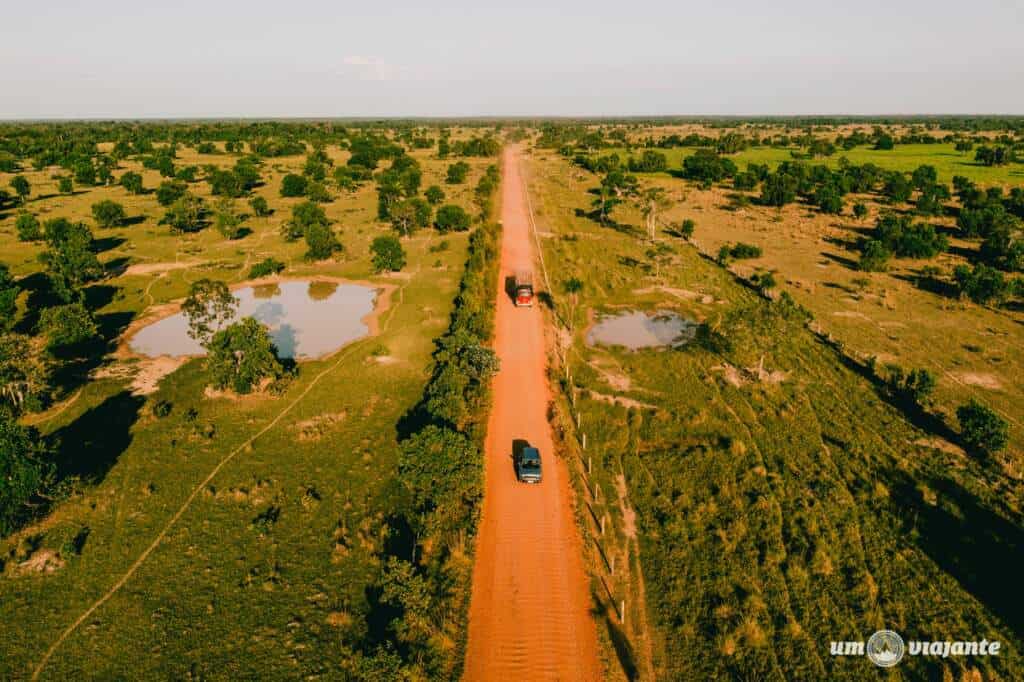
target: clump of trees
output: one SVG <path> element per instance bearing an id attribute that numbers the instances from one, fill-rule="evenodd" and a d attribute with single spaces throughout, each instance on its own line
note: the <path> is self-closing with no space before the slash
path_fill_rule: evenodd
<path id="1" fill-rule="evenodd" d="M 220 390 L 229 389 L 241 394 L 250 393 L 264 383 L 281 377 L 284 371 L 275 347 L 265 326 L 254 318 L 248 317 L 232 322 L 237 310 L 238 302 L 224 282 L 202 278 L 193 284 L 182 308 L 188 322 L 190 336 L 200 342 L 207 352 L 206 367 L 209 385 Z"/>
<path id="2" fill-rule="evenodd" d="M 272 257 L 268 257 L 262 261 L 252 266 L 248 274 L 248 278 L 255 279 L 280 273 L 286 268 L 284 263 Z"/>
<path id="3" fill-rule="evenodd" d="M 733 177 L 738 171 L 735 163 L 731 160 L 710 149 L 698 149 L 695 153 L 685 158 L 682 165 L 682 173 L 685 178 L 699 182 L 703 187 L 709 187 L 714 183 L 719 182 L 728 177 Z"/>
<path id="4" fill-rule="evenodd" d="M 29 242 L 43 240 L 43 232 L 40 222 L 36 216 L 27 212 L 23 212 L 18 215 L 15 225 L 16 232 L 19 240 Z"/>
<path id="5" fill-rule="evenodd" d="M 460 206 L 453 204 L 447 204 L 438 208 L 434 221 L 434 225 L 437 230 L 442 233 L 454 231 L 458 232 L 468 230 L 472 220 L 470 215 Z"/>
<path id="6" fill-rule="evenodd" d="M 120 203 L 110 200 L 102 200 L 93 204 L 91 209 L 93 217 L 98 227 L 103 228 L 110 228 L 122 225 L 126 219 L 124 208 Z"/>
<path id="7" fill-rule="evenodd" d="M 54 293 L 65 302 L 71 302 L 81 297 L 81 288 L 84 283 L 101 278 L 104 271 L 96 256 L 93 245 L 94 240 L 92 233 L 84 223 L 72 223 L 63 217 L 48 221 L 45 225 L 45 240 L 48 248 L 40 255 L 40 259 L 46 268 Z"/>
<path id="8" fill-rule="evenodd" d="M 375 238 L 370 247 L 373 265 L 376 272 L 390 271 L 395 272 L 399 271 L 406 265 L 406 254 L 398 238 L 390 235 L 383 235 Z"/>
<path id="9" fill-rule="evenodd" d="M 733 259 L 748 259 L 759 258 L 762 254 L 762 249 L 758 246 L 740 242 L 733 245 L 729 244 L 724 244 L 720 247 L 717 258 L 720 263 L 724 264 Z"/>
<path id="10" fill-rule="evenodd" d="M 446 182 L 449 184 L 460 184 L 464 183 L 470 170 L 469 164 L 463 161 L 459 161 L 449 166 L 446 173 Z"/>

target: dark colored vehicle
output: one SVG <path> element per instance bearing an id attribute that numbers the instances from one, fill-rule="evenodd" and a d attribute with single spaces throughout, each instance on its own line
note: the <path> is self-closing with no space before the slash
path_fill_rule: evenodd
<path id="1" fill-rule="evenodd" d="M 533 483 L 540 483 L 542 479 L 542 472 L 540 452 L 537 448 L 531 447 L 522 447 L 516 460 L 516 471 L 517 477 L 520 482 Z"/>
<path id="2" fill-rule="evenodd" d="M 514 292 L 514 302 L 517 307 L 531 307 L 533 304 L 534 294 L 532 276 L 531 272 L 527 270 L 520 270 L 515 273 Z"/>

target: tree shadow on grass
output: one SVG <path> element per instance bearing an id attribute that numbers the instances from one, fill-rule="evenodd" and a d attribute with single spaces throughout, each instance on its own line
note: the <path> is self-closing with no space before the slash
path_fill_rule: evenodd
<path id="1" fill-rule="evenodd" d="M 102 253 L 118 247 L 127 241 L 125 238 L 116 236 L 111 236 L 93 239 L 91 250 L 95 253 Z"/>
<path id="2" fill-rule="evenodd" d="M 132 442 L 131 428 L 137 420 L 144 399 L 125 390 L 108 398 L 101 404 L 88 410 L 72 423 L 56 431 L 54 435 L 58 448 L 56 460 L 58 479 L 76 476 L 94 483 L 100 482 Z"/>
<path id="3" fill-rule="evenodd" d="M 917 545 L 966 589 L 1009 626 L 1018 637 L 1024 636 L 1024 592 L 1020 588 L 1020 559 L 1024 550 L 1024 534 L 1020 527 L 981 505 L 976 497 L 949 479 L 932 478 L 926 481 L 927 487 L 938 495 L 939 504 L 930 504 L 923 499 L 919 489 L 920 480 L 897 471 L 894 498 L 902 511 L 905 534 L 917 538 Z"/>
<path id="4" fill-rule="evenodd" d="M 904 274 L 894 274 L 893 277 L 899 280 L 905 281 L 924 291 L 937 295 L 944 298 L 955 299 L 959 298 L 959 291 L 953 283 L 928 275 L 916 274 L 912 275 Z"/>
<path id="5" fill-rule="evenodd" d="M 846 267 L 852 270 L 858 270 L 858 262 L 852 259 L 823 251 L 820 253 L 823 257 Z"/>

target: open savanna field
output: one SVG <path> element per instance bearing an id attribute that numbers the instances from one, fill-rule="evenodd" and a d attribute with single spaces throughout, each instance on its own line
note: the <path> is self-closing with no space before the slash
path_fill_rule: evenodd
<path id="1" fill-rule="evenodd" d="M 434 342 L 448 327 L 467 259 L 468 232 L 424 229 L 400 240 L 408 262 L 397 272 L 376 272 L 369 247 L 373 239 L 396 232 L 379 215 L 375 181 L 367 176 L 356 189 L 335 185 L 330 171 L 347 166 L 349 140 L 364 133 L 391 140 L 400 132 L 384 127 L 323 135 L 324 127 L 279 125 L 274 134 L 302 143 L 293 154 L 258 157 L 259 183 L 234 201 L 243 229 L 229 240 L 212 225 L 179 233 L 160 221 L 166 210 L 153 191 L 167 178 L 143 166 L 137 153 L 118 155 L 112 185 L 76 185 L 71 193 L 58 191 L 56 177 L 72 173 L 53 164 L 34 171 L 30 159 L 20 159 L 18 171 L 0 173 L 3 188 L 17 175 L 27 178 L 32 189 L 23 205 L 7 204 L 0 212 L 0 256 L 17 283 L 17 308 L 7 332 L 43 342 L 38 310 L 53 304 L 39 256 L 48 243 L 19 241 L 15 222 L 24 211 L 45 222 L 60 217 L 89 225 L 102 273 L 82 286 L 82 299 L 99 332 L 86 348 L 53 351 L 46 397 L 17 417 L 37 441 L 49 444 L 50 480 L 15 515 L 0 550 L 0 677 L 55 679 L 291 679 L 318 675 L 328 679 L 396 674 L 409 650 L 394 651 L 393 621 L 404 609 L 379 586 L 386 559 L 399 551 L 409 561 L 408 493 L 398 480 L 399 441 L 418 429 L 416 411 L 435 365 Z M 176 309 L 195 281 L 209 278 L 235 287 L 251 279 L 250 268 L 268 257 L 284 266 L 261 283 L 310 278 L 328 295 L 337 282 L 359 282 L 378 289 L 369 335 L 321 359 L 302 361 L 269 389 L 245 394 L 209 391 L 204 359 L 136 358 L 123 339 L 148 321 Z M 323 209 L 330 230 L 343 248 L 324 260 L 305 259 L 306 241 L 285 239 L 281 231 L 305 197 L 281 197 L 283 176 L 304 173 L 314 140 L 329 160 Z M 416 132 L 433 139 L 433 148 L 408 148 L 421 173 L 418 192 L 439 184 L 450 203 L 474 213 L 474 189 L 496 157 L 437 158 L 438 128 Z M 469 571 L 469 559 L 453 556 L 447 564 L 449 583 L 432 615 L 436 649 L 458 666 Z M 173 166 L 202 168 L 187 189 L 213 207 L 208 167 L 230 169 L 247 153 L 225 152 L 224 137 L 212 127 L 183 125 L 212 143 L 214 153 L 199 153 L 197 143 L 179 144 Z M 155 137 L 154 149 L 164 148 L 165 127 L 97 127 L 89 135 L 100 139 L 95 158 L 109 157 L 117 140 Z M 103 199 L 123 204 L 125 219 L 116 227 L 97 227 L 90 207 Z M 115 181 L 129 171 L 141 174 L 144 192 L 132 194 Z M 7 145 L 46 127 L 0 128 Z M 467 163 L 466 177 L 456 185 L 445 181 L 449 165 Z M 260 217 L 248 205 L 253 196 L 266 199 L 268 214 Z M 454 128 L 451 141 L 482 136 L 484 131 Z"/>
<path id="2" fill-rule="evenodd" d="M 644 148 L 641 141 L 666 135 L 658 126 L 592 127 L 571 135 L 549 128 L 532 149 L 525 170 L 554 301 L 554 363 L 567 356 L 568 369 L 551 373 L 562 388 L 572 451 L 580 454 L 581 519 L 593 543 L 594 593 L 627 612 L 622 630 L 609 627 L 608 645 L 628 678 L 652 670 L 658 679 L 864 679 L 875 667 L 866 658 L 830 656 L 830 641 L 864 640 L 877 629 L 892 628 L 908 640 L 993 638 L 1004 643 L 998 658 L 904 658 L 894 673 L 908 679 L 1007 679 L 1020 677 L 1024 604 L 1015 596 L 1022 537 L 1021 347 L 1024 330 L 1016 298 L 979 305 L 956 293 L 953 268 L 979 260 L 979 240 L 959 234 L 955 200 L 940 215 L 920 217 L 949 238 L 948 250 L 931 259 L 890 258 L 885 271 L 859 271 L 859 238 L 870 234 L 878 216 L 890 210 L 913 216 L 914 202 L 890 202 L 870 191 L 848 195 L 842 214 L 827 214 L 800 197 L 779 207 L 761 205 L 759 187 L 737 191 L 729 178 L 705 184 L 686 177 L 681 164 L 696 148 Z M 1001 186 L 1006 197 L 1022 180 L 1020 163 L 984 168 L 950 144 L 897 144 L 892 153 L 862 147 L 804 164 L 870 163 L 911 175 L 920 164 L 934 165 L 939 183 L 968 174 L 982 187 Z M 700 323 L 694 340 L 679 348 L 638 350 L 587 343 L 593 324 L 610 315 L 634 310 L 673 312 Z M 1006 447 L 986 454 L 964 442 L 956 409 L 974 399 L 992 410 L 1009 430 Z M 919 404 L 887 383 L 895 370 L 926 369 L 936 385 Z M 756 146 L 725 156 L 743 172 L 748 160 L 774 168 L 801 147 Z M 626 170 L 626 161 L 652 150 L 666 155 L 665 171 Z M 760 247 L 756 258 L 719 257 L 720 247 L 740 243 Z M 591 162 L 617 152 L 625 180 Z M 647 190 L 661 188 L 651 240 Z M 737 131 L 718 125 L 697 130 L 712 139 Z M 825 127 L 814 136 L 834 140 L 838 130 Z M 619 199 L 602 219 L 602 198 Z M 867 214 L 853 217 L 853 202 L 864 202 Z M 615 137 L 624 137 L 637 145 L 627 151 Z"/>
<path id="3" fill-rule="evenodd" d="M 26 123 L 0 126 L 0 627 L 0 679 L 466 679 L 513 672 L 614 679 L 863 679 L 880 674 L 866 656 L 833 656 L 831 642 L 859 642 L 886 628 L 910 640 L 999 641 L 998 656 L 906 656 L 887 677 L 969 682 L 1024 678 L 1024 599 L 1018 585 L 1024 541 L 1024 124 L 1019 118 L 518 121 Z M 321 302 L 345 284 L 377 292 L 365 335 L 319 358 L 294 361 L 270 343 L 280 293 L 297 282 Z M 183 309 L 208 357 L 143 357 L 129 344 L 135 333 Z M 509 456 L 525 441 L 542 446 L 543 481 L 522 486 Z M 532 260 L 538 307 L 524 310 L 505 298 L 510 281 Z M 251 287 L 266 318 L 235 320 L 220 313 Z M 324 317 L 312 327 L 330 334 L 354 321 Z M 594 340 L 617 323 L 620 343 Z M 626 347 L 642 335 L 652 347 Z"/>

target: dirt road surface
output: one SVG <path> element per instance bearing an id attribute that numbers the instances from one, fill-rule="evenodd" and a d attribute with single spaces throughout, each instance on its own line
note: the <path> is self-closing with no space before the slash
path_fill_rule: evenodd
<path id="1" fill-rule="evenodd" d="M 485 452 L 486 488 L 481 525 L 477 543 L 471 602 L 465 679 L 474 682 L 481 680 L 599 680 L 602 676 L 588 579 L 583 566 L 580 536 L 573 517 L 567 466 L 554 455 L 550 426 L 546 418 L 550 392 L 545 371 L 544 319 L 539 308 L 515 308 L 503 285 L 517 269 L 533 267 L 534 249 L 517 149 L 505 150 L 502 204 L 503 237 L 497 302 L 495 347 L 502 366 L 493 384 L 493 409 L 489 419 Z M 523 439 L 542 451 L 543 483 L 525 485 L 516 481 L 512 458 L 513 439 Z"/>

